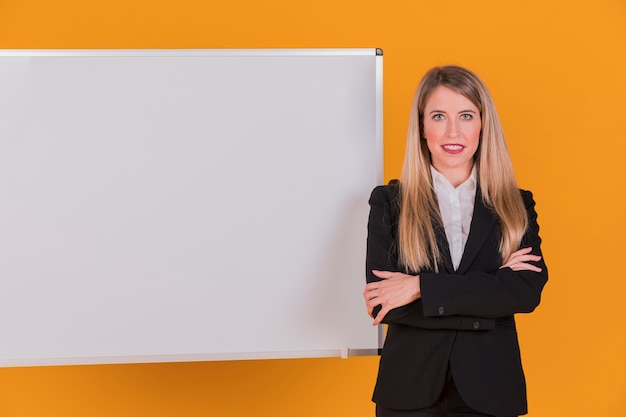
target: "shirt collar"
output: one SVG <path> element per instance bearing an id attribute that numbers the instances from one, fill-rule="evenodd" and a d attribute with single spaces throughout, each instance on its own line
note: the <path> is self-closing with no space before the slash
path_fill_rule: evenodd
<path id="1" fill-rule="evenodd" d="M 444 185 L 450 188 L 454 188 L 450 183 L 445 176 L 438 171 L 431 165 L 430 167 L 431 171 L 431 175 L 433 180 L 433 186 L 441 185 L 446 184 Z M 456 188 L 463 188 L 467 186 L 472 186 L 472 188 L 475 188 L 477 181 L 477 173 L 476 164 L 474 164 L 472 170 L 468 179 Z"/>

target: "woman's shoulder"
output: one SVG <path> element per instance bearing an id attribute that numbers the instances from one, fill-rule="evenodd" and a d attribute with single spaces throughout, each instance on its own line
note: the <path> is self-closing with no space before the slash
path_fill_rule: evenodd
<path id="1" fill-rule="evenodd" d="M 370 214 L 370 222 L 375 222 L 379 221 L 383 224 L 389 227 L 396 227 L 400 211 L 400 182 L 397 180 L 392 180 L 386 185 L 381 185 L 374 188 L 369 199 L 369 204 L 371 209 Z"/>
<path id="2" fill-rule="evenodd" d="M 523 189 L 519 189 L 522 199 L 526 207 L 527 206 L 534 204 L 534 200 L 533 193 L 529 190 Z"/>
<path id="3" fill-rule="evenodd" d="M 386 185 L 380 185 L 374 188 L 371 194 L 370 199 L 370 204 L 377 202 L 397 202 L 400 192 L 400 184 L 399 180 L 393 179 Z"/>

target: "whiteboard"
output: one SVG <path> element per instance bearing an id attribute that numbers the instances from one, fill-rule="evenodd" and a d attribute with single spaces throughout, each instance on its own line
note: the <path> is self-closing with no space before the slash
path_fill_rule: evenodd
<path id="1" fill-rule="evenodd" d="M 277 50 L 0 50 L 0 335 L 0 366 L 17 366 L 344 356 L 378 353 L 381 330 L 372 326 L 362 299 L 369 192 L 382 181 L 382 53 L 375 49 Z"/>

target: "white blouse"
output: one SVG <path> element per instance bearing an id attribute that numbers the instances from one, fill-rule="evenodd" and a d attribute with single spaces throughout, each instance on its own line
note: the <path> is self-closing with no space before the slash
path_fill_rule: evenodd
<path id="1" fill-rule="evenodd" d="M 435 193 L 437 197 L 440 213 L 442 218 L 454 268 L 457 269 L 460 263 L 470 229 L 477 186 L 477 178 L 476 167 L 474 166 L 469 178 L 455 189 L 450 183 L 443 174 L 439 173 L 435 168 L 431 166 L 431 171 Z"/>

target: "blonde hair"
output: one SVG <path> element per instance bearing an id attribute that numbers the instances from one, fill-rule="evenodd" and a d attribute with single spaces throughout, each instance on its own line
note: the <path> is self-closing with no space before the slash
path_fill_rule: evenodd
<path id="1" fill-rule="evenodd" d="M 423 77 L 415 93 L 411 111 L 404 164 L 401 176 L 400 195 L 400 211 L 398 235 L 399 260 L 407 272 L 412 271 L 417 273 L 425 269 L 438 271 L 442 258 L 437 244 L 435 228 L 443 227 L 434 192 L 430 170 L 431 160 L 430 153 L 423 135 L 424 107 L 431 93 L 439 86 L 450 88 L 470 100 L 480 111 L 482 124 L 478 150 L 474 157 L 483 203 L 494 211 L 500 223 L 502 232 L 499 250 L 503 260 L 507 259 L 519 246 L 528 225 L 527 213 L 516 182 L 502 127 L 492 97 L 483 82 L 472 72 L 459 66 L 444 66 L 431 69 Z"/>

